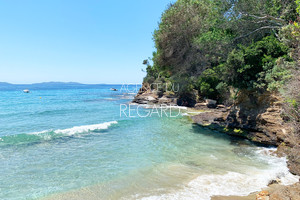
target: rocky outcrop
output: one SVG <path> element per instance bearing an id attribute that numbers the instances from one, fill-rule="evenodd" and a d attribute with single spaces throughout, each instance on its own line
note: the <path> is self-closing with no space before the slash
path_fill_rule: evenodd
<path id="1" fill-rule="evenodd" d="M 300 176 L 300 145 L 299 145 L 292 147 L 287 154 L 288 156 L 288 166 L 290 170 L 291 173 L 295 174 Z"/>
<path id="2" fill-rule="evenodd" d="M 299 175 L 300 177 L 300 146 L 299 144 L 291 147 L 292 146 L 288 146 L 284 143 L 282 143 L 277 149 L 276 154 L 281 157 L 282 156 L 287 156 L 288 158 L 288 163 L 287 161 L 288 167 L 289 169 L 292 174 Z M 298 139 L 299 141 L 299 138 Z"/>
<path id="3" fill-rule="evenodd" d="M 148 105 L 157 104 L 176 105 L 177 105 L 177 98 L 173 97 L 170 97 L 165 95 L 161 97 L 160 98 L 154 90 L 154 92 L 144 93 L 141 94 L 136 96 L 133 101 L 133 103 L 142 104 L 150 104 Z"/>
<path id="4" fill-rule="evenodd" d="M 289 127 L 284 121 L 282 117 L 283 110 L 282 105 L 282 99 L 278 96 L 269 93 L 261 94 L 263 95 L 256 94 L 252 94 L 248 92 L 242 91 L 238 97 L 236 102 L 230 111 L 226 119 L 226 126 L 230 128 L 239 128 L 248 131 L 247 137 L 253 141 L 265 144 L 274 145 L 279 145 L 286 140 L 287 134 L 291 131 Z"/>
<path id="5" fill-rule="evenodd" d="M 141 104 L 157 103 L 158 101 L 158 95 L 156 91 L 152 91 L 149 84 L 147 83 L 143 83 L 143 84 L 139 91 L 132 102 L 134 103 Z"/>
<path id="6" fill-rule="evenodd" d="M 141 104 L 151 104 L 149 105 L 156 104 L 177 105 L 178 104 L 178 100 L 174 95 L 166 93 L 161 95 L 160 92 L 154 89 L 151 89 L 149 84 L 146 83 L 145 82 L 132 102 L 134 103 Z"/>
<path id="7" fill-rule="evenodd" d="M 144 104 L 154 104 L 158 102 L 158 96 L 154 93 L 150 92 L 152 93 L 144 93 L 135 97 L 133 101 L 133 103 Z"/>
<path id="8" fill-rule="evenodd" d="M 199 100 L 199 95 L 197 90 L 193 90 L 188 93 L 189 94 L 175 95 L 175 94 L 172 90 L 170 91 L 166 91 L 160 87 L 157 87 L 156 84 L 150 85 L 147 83 L 143 83 L 142 87 L 139 91 L 135 98 L 134 97 L 133 103 L 144 104 L 151 104 L 149 105 L 158 104 L 175 105 L 189 107 L 194 107 L 195 105 Z M 210 104 L 213 108 L 216 104 L 216 101 L 212 100 L 210 100 Z M 161 83 L 157 83 L 158 85 Z"/>
<path id="9" fill-rule="evenodd" d="M 199 114 L 191 117 L 193 121 L 194 122 L 202 126 L 210 126 L 216 128 L 219 126 L 222 127 L 226 125 L 225 122 L 225 120 L 227 116 L 230 109 L 230 107 L 226 107 L 222 105 L 216 105 L 216 108 L 212 109 L 211 106 L 206 103 L 199 103 L 195 105 L 195 109 L 200 110 L 203 112 Z"/>
<path id="10" fill-rule="evenodd" d="M 204 111 L 210 113 L 202 113 L 193 117 L 194 122 L 201 125 L 209 125 L 215 128 L 218 126 L 222 127 L 229 134 L 245 137 L 252 141 L 268 145 L 273 145 L 277 146 L 284 142 L 291 130 L 288 124 L 283 121 L 282 114 L 283 111 L 282 106 L 282 101 L 280 97 L 271 94 L 255 95 L 245 92 L 241 92 L 234 105 L 229 108 L 222 108 L 218 107 L 215 109 L 207 109 Z"/>
<path id="11" fill-rule="evenodd" d="M 299 182 L 293 185 L 279 188 L 273 192 L 269 195 L 270 198 L 268 199 L 273 200 L 299 200 L 300 198 L 300 184 Z"/>

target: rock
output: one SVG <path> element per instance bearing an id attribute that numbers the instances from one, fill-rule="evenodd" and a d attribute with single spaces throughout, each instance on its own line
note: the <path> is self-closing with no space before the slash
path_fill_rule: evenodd
<path id="1" fill-rule="evenodd" d="M 215 125 L 222 126 L 221 123 L 224 122 L 226 114 L 224 116 L 224 112 L 215 109 L 211 109 L 199 114 L 191 117 L 194 123 L 196 123 L 202 126 L 208 126 L 213 124 Z"/>
<path id="2" fill-rule="evenodd" d="M 217 105 L 218 110 L 220 108 L 226 108 L 226 106 L 222 105 Z"/>
<path id="3" fill-rule="evenodd" d="M 270 93 L 258 94 L 254 94 L 244 91 L 239 94 L 237 99 L 234 105 L 231 109 L 227 117 L 226 122 L 229 127 L 234 128 L 239 128 L 243 129 L 248 130 L 249 133 L 247 137 L 248 138 L 253 141 L 269 145 L 279 145 L 284 142 L 291 130 L 290 126 L 287 125 L 282 118 L 281 114 L 283 111 L 282 104 L 282 100 L 280 96 L 277 96 Z"/>
<path id="4" fill-rule="evenodd" d="M 177 98 L 174 97 L 174 95 L 166 94 L 159 98 L 158 91 L 156 90 L 150 90 L 150 86 L 146 84 L 143 84 L 143 87 L 141 88 L 136 96 L 132 102 L 134 103 L 141 104 L 160 104 L 173 105 L 177 105 Z"/>
<path id="5" fill-rule="evenodd" d="M 275 179 L 277 180 L 273 180 L 269 181 L 268 186 L 275 184 L 280 184 L 281 182 L 281 180 L 279 179 Z"/>
<path id="6" fill-rule="evenodd" d="M 281 143 L 277 148 L 275 152 L 275 155 L 279 157 L 283 157 L 287 156 L 287 154 L 288 148 L 287 150 L 288 147 L 284 144 L 286 143 Z"/>
<path id="7" fill-rule="evenodd" d="M 156 103 L 158 102 L 158 96 L 154 93 L 143 93 L 141 94 L 136 96 L 133 101 L 135 103 L 141 104 Z"/>
<path id="8" fill-rule="evenodd" d="M 206 99 L 206 104 L 208 108 L 216 108 L 217 106 L 217 101 L 209 99 Z"/>
<path id="9" fill-rule="evenodd" d="M 204 111 L 210 111 L 211 109 L 207 107 L 206 103 L 205 102 L 203 103 L 199 103 L 195 104 L 194 109 Z"/>
<path id="10" fill-rule="evenodd" d="M 203 103 L 197 103 L 195 108 L 211 112 L 208 114 L 204 114 L 194 117 L 195 122 L 201 125 L 213 124 L 235 130 L 243 130 L 243 134 L 233 133 L 229 131 L 225 131 L 229 134 L 247 138 L 248 139 L 255 142 L 264 144 L 277 146 L 286 141 L 292 131 L 290 126 L 286 123 L 284 121 L 281 114 L 283 112 L 281 96 L 276 96 L 270 93 L 258 94 L 244 91 L 239 94 L 234 105 L 228 108 L 224 106 L 218 106 L 216 105 L 214 100 L 207 99 L 206 101 L 207 107 L 212 107 L 217 106 L 217 108 L 217 109 L 205 109 Z M 219 109 L 223 114 L 216 113 Z M 300 168 L 297 171 L 295 166 L 294 168 L 299 174 Z M 289 165 L 293 166 L 293 164 Z"/>
<path id="11" fill-rule="evenodd" d="M 144 99 L 151 102 L 152 100 L 152 102 L 157 100 L 158 99 L 152 96 L 145 96 L 145 98 Z"/>
<path id="12" fill-rule="evenodd" d="M 256 195 L 256 200 L 269 200 L 270 199 L 269 194 L 269 192 L 267 191 L 261 191 L 260 193 Z"/>
<path id="13" fill-rule="evenodd" d="M 177 105 L 177 98 L 172 97 L 168 97 L 164 95 L 163 97 L 162 95 L 162 97 L 158 99 L 158 103 L 160 104 L 173 105 L 171 104 L 176 105 Z"/>
<path id="14" fill-rule="evenodd" d="M 296 174 L 294 175 L 299 175 L 300 177 L 300 145 L 298 145 L 291 148 L 290 148 L 287 154 L 288 156 L 288 167 L 291 173 Z"/>
<path id="15" fill-rule="evenodd" d="M 196 105 L 195 103 L 195 108 L 207 107 L 207 104 L 205 103 L 197 103 Z"/>
<path id="16" fill-rule="evenodd" d="M 300 200 L 300 184 L 299 182 L 293 185 L 279 188 L 270 194 L 270 200 Z"/>

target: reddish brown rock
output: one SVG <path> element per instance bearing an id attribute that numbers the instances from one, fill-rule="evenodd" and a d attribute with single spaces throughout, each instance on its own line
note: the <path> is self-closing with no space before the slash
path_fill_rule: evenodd
<path id="1" fill-rule="evenodd" d="M 269 192 L 267 191 L 262 191 L 256 195 L 256 200 L 269 200 Z"/>

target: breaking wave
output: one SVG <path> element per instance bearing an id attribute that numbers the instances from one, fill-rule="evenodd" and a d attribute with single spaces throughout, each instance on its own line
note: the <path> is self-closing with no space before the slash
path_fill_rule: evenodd
<path id="1" fill-rule="evenodd" d="M 34 132 L 25 134 L 21 134 L 4 136 L 0 138 L 0 145 L 7 145 L 22 144 L 39 143 L 44 141 L 48 141 L 54 139 L 65 137 L 76 136 L 81 135 L 86 133 L 99 131 L 107 129 L 114 124 L 115 124 L 119 123 L 116 121 L 112 121 L 110 122 L 106 122 L 104 123 L 91 125 L 77 126 L 70 128 L 64 129 L 50 130 L 46 130 L 38 132 Z"/>

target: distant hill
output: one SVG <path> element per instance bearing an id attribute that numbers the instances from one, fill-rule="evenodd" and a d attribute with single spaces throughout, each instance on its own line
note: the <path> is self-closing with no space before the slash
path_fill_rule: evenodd
<path id="1" fill-rule="evenodd" d="M 13 84 L 5 82 L 0 82 L 0 88 L 1 86 L 4 87 L 11 87 L 26 86 L 30 87 L 32 86 L 36 86 L 34 87 L 39 86 L 45 87 L 52 86 L 70 86 L 85 85 L 85 84 L 78 83 L 74 82 L 44 82 L 40 83 L 26 84 Z"/>
<path id="2" fill-rule="evenodd" d="M 85 84 L 74 82 L 44 82 L 40 83 L 26 84 L 15 84 L 4 82 L 0 82 L 0 85 L 83 85 Z"/>
<path id="3" fill-rule="evenodd" d="M 65 85 L 63 86 L 68 85 L 72 85 L 70 86 L 79 85 L 87 85 L 85 84 L 74 82 L 43 82 L 41 83 L 37 83 L 31 84 L 29 85 L 38 86 L 52 86 Z"/>
<path id="4" fill-rule="evenodd" d="M 71 82 L 65 82 L 67 83 L 61 82 L 48 82 L 29 84 L 13 84 L 4 82 L 0 82 L 0 90 L 21 90 L 28 89 L 32 90 L 35 89 L 67 89 L 71 87 L 82 87 L 87 85 L 79 83 Z"/>
<path id="5" fill-rule="evenodd" d="M 5 82 L 0 82 L 0 86 L 5 86 L 14 85 L 6 82 Z"/>
<path id="6" fill-rule="evenodd" d="M 85 84 L 74 82 L 47 82 L 28 84 L 13 84 L 5 82 L 0 82 L 0 90 L 22 90 L 26 89 L 33 90 L 54 89 L 59 89 L 82 88 L 91 88 L 108 87 L 112 85 L 107 84 Z"/>

